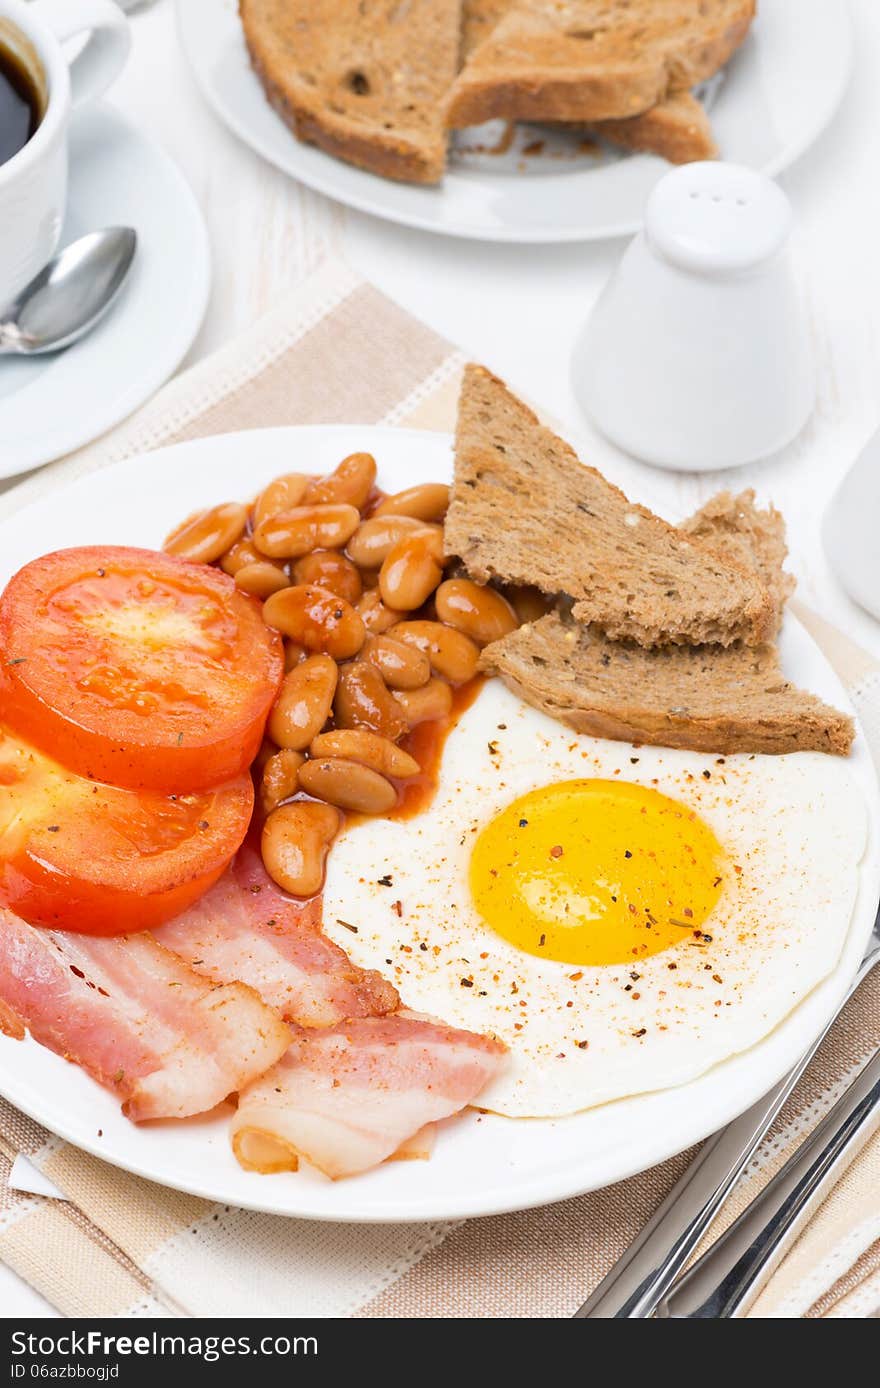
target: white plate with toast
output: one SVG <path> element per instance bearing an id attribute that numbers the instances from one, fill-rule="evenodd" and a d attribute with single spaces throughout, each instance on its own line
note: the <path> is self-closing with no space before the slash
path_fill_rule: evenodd
<path id="1" fill-rule="evenodd" d="M 359 1177 L 333 1182 L 307 1170 L 268 1177 L 238 1168 L 230 1149 L 228 1108 L 201 1118 L 136 1126 L 122 1116 L 117 1100 L 84 1073 L 37 1044 L 0 1035 L 0 1094 L 55 1133 L 113 1164 L 160 1183 L 213 1200 L 279 1214 L 327 1220 L 408 1221 L 486 1215 L 551 1202 L 625 1178 L 692 1145 L 743 1111 L 791 1067 L 840 1004 L 872 928 L 880 883 L 880 792 L 867 744 L 858 732 L 851 757 L 838 767 L 849 772 L 854 796 L 866 808 L 869 842 L 854 877 L 855 903 L 837 964 L 767 1037 L 684 1084 L 660 1092 L 640 1094 L 563 1118 L 522 1120 L 471 1111 L 444 1124 L 431 1160 L 387 1164 Z M 390 490 L 452 475 L 451 439 L 446 435 L 380 427 L 314 426 L 239 433 L 185 443 L 81 477 L 13 514 L 0 527 L 0 586 L 25 562 L 53 548 L 79 544 L 109 543 L 156 547 L 178 518 L 204 506 L 255 493 L 296 458 L 323 472 L 353 450 L 369 448 L 378 460 L 380 483 Z M 785 673 L 799 685 L 844 709 L 851 708 L 840 682 L 805 630 L 789 615 L 781 638 Z M 479 699 L 493 695 L 488 684 Z"/>
<path id="2" fill-rule="evenodd" d="M 627 235 L 638 229 L 650 189 L 671 165 L 653 154 L 624 154 L 580 134 L 550 132 L 548 127 L 520 125 L 508 148 L 503 121 L 461 132 L 454 138 L 446 177 L 437 187 L 399 183 L 356 168 L 298 140 L 270 106 L 249 61 L 235 0 L 177 0 L 179 30 L 184 49 L 203 95 L 224 123 L 257 153 L 302 183 L 344 204 L 397 223 L 451 236 L 517 243 L 559 243 Z M 849 6 L 839 0 L 760 0 L 758 16 L 741 49 L 708 85 L 705 94 L 721 158 L 776 175 L 807 150 L 832 117 L 846 87 L 852 63 L 853 38 Z"/>

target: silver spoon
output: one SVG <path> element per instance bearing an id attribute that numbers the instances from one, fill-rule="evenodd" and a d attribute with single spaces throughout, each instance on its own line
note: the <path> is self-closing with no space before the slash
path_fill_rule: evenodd
<path id="1" fill-rule="evenodd" d="M 34 355 L 57 351 L 70 345 L 92 329 L 112 304 L 126 278 L 136 250 L 137 238 L 133 228 L 113 227 L 83 236 L 62 250 L 26 287 L 0 315 L 0 354 Z"/>

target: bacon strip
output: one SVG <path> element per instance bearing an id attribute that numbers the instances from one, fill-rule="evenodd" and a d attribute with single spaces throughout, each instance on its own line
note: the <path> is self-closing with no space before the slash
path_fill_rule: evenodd
<path id="1" fill-rule="evenodd" d="M 274 1064 L 287 1048 L 291 1031 L 251 988 L 237 982 L 213 985 L 148 935 L 106 938 L 67 934 L 31 927 L 9 911 L 0 909 L 0 1011 L 25 1023 L 35 1040 L 75 1063 L 122 1097 L 124 1110 L 132 1120 L 188 1116 L 209 1110 Z"/>
<path id="2" fill-rule="evenodd" d="M 231 1130 L 233 1149 L 242 1167 L 262 1171 L 296 1170 L 300 1156 L 334 1179 L 366 1171 L 388 1158 L 425 1125 L 449 1116 L 472 1102 L 504 1064 L 505 1048 L 500 1042 L 411 1014 L 401 1013 L 382 1018 L 362 1018 L 320 1031 L 299 1030 L 280 1063 L 242 1092 Z"/>
<path id="3" fill-rule="evenodd" d="M 299 903 L 282 894 L 265 872 L 259 854 L 247 844 L 218 883 L 188 910 L 155 932 L 155 938 L 190 964 L 193 969 L 220 983 L 235 978 L 250 985 L 288 1020 L 306 1027 L 330 1026 L 350 1017 L 364 1017 L 392 1012 L 401 1004 L 395 988 L 376 972 L 363 970 L 350 961 L 343 950 L 321 933 L 321 901 Z"/>

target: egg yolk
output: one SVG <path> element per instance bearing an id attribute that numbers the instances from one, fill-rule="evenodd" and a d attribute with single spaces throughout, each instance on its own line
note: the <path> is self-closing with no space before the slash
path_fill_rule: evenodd
<path id="1" fill-rule="evenodd" d="M 480 831 L 470 860 L 470 887 L 475 906 L 486 923 L 514 947 L 536 956 L 572 964 L 601 965 L 629 962 L 652 955 L 701 931 L 722 893 L 724 852 L 712 831 L 693 809 L 652 789 L 626 782 L 593 779 L 569 781 L 538 788 L 517 799 Z"/>

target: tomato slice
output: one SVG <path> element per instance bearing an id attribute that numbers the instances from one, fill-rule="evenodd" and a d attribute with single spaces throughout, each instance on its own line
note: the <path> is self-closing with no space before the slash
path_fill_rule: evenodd
<path id="1" fill-rule="evenodd" d="M 185 909 L 213 884 L 232 858 L 247 832 L 253 805 L 253 785 L 248 773 L 215 789 L 189 794 L 169 795 L 116 788 L 79 777 L 7 731 L 0 729 L 0 902 L 32 924 L 98 935 L 128 933 L 155 927 Z"/>
<path id="2" fill-rule="evenodd" d="M 237 590 L 232 580 L 219 570 L 152 551 L 117 547 L 85 547 L 56 551 L 26 565 L 10 581 L 0 599 L 0 705 L 4 724 L 79 774 L 122 787 L 166 791 L 206 789 L 239 775 L 257 755 L 266 719 L 284 672 L 281 640 L 262 620 L 259 603 Z"/>

